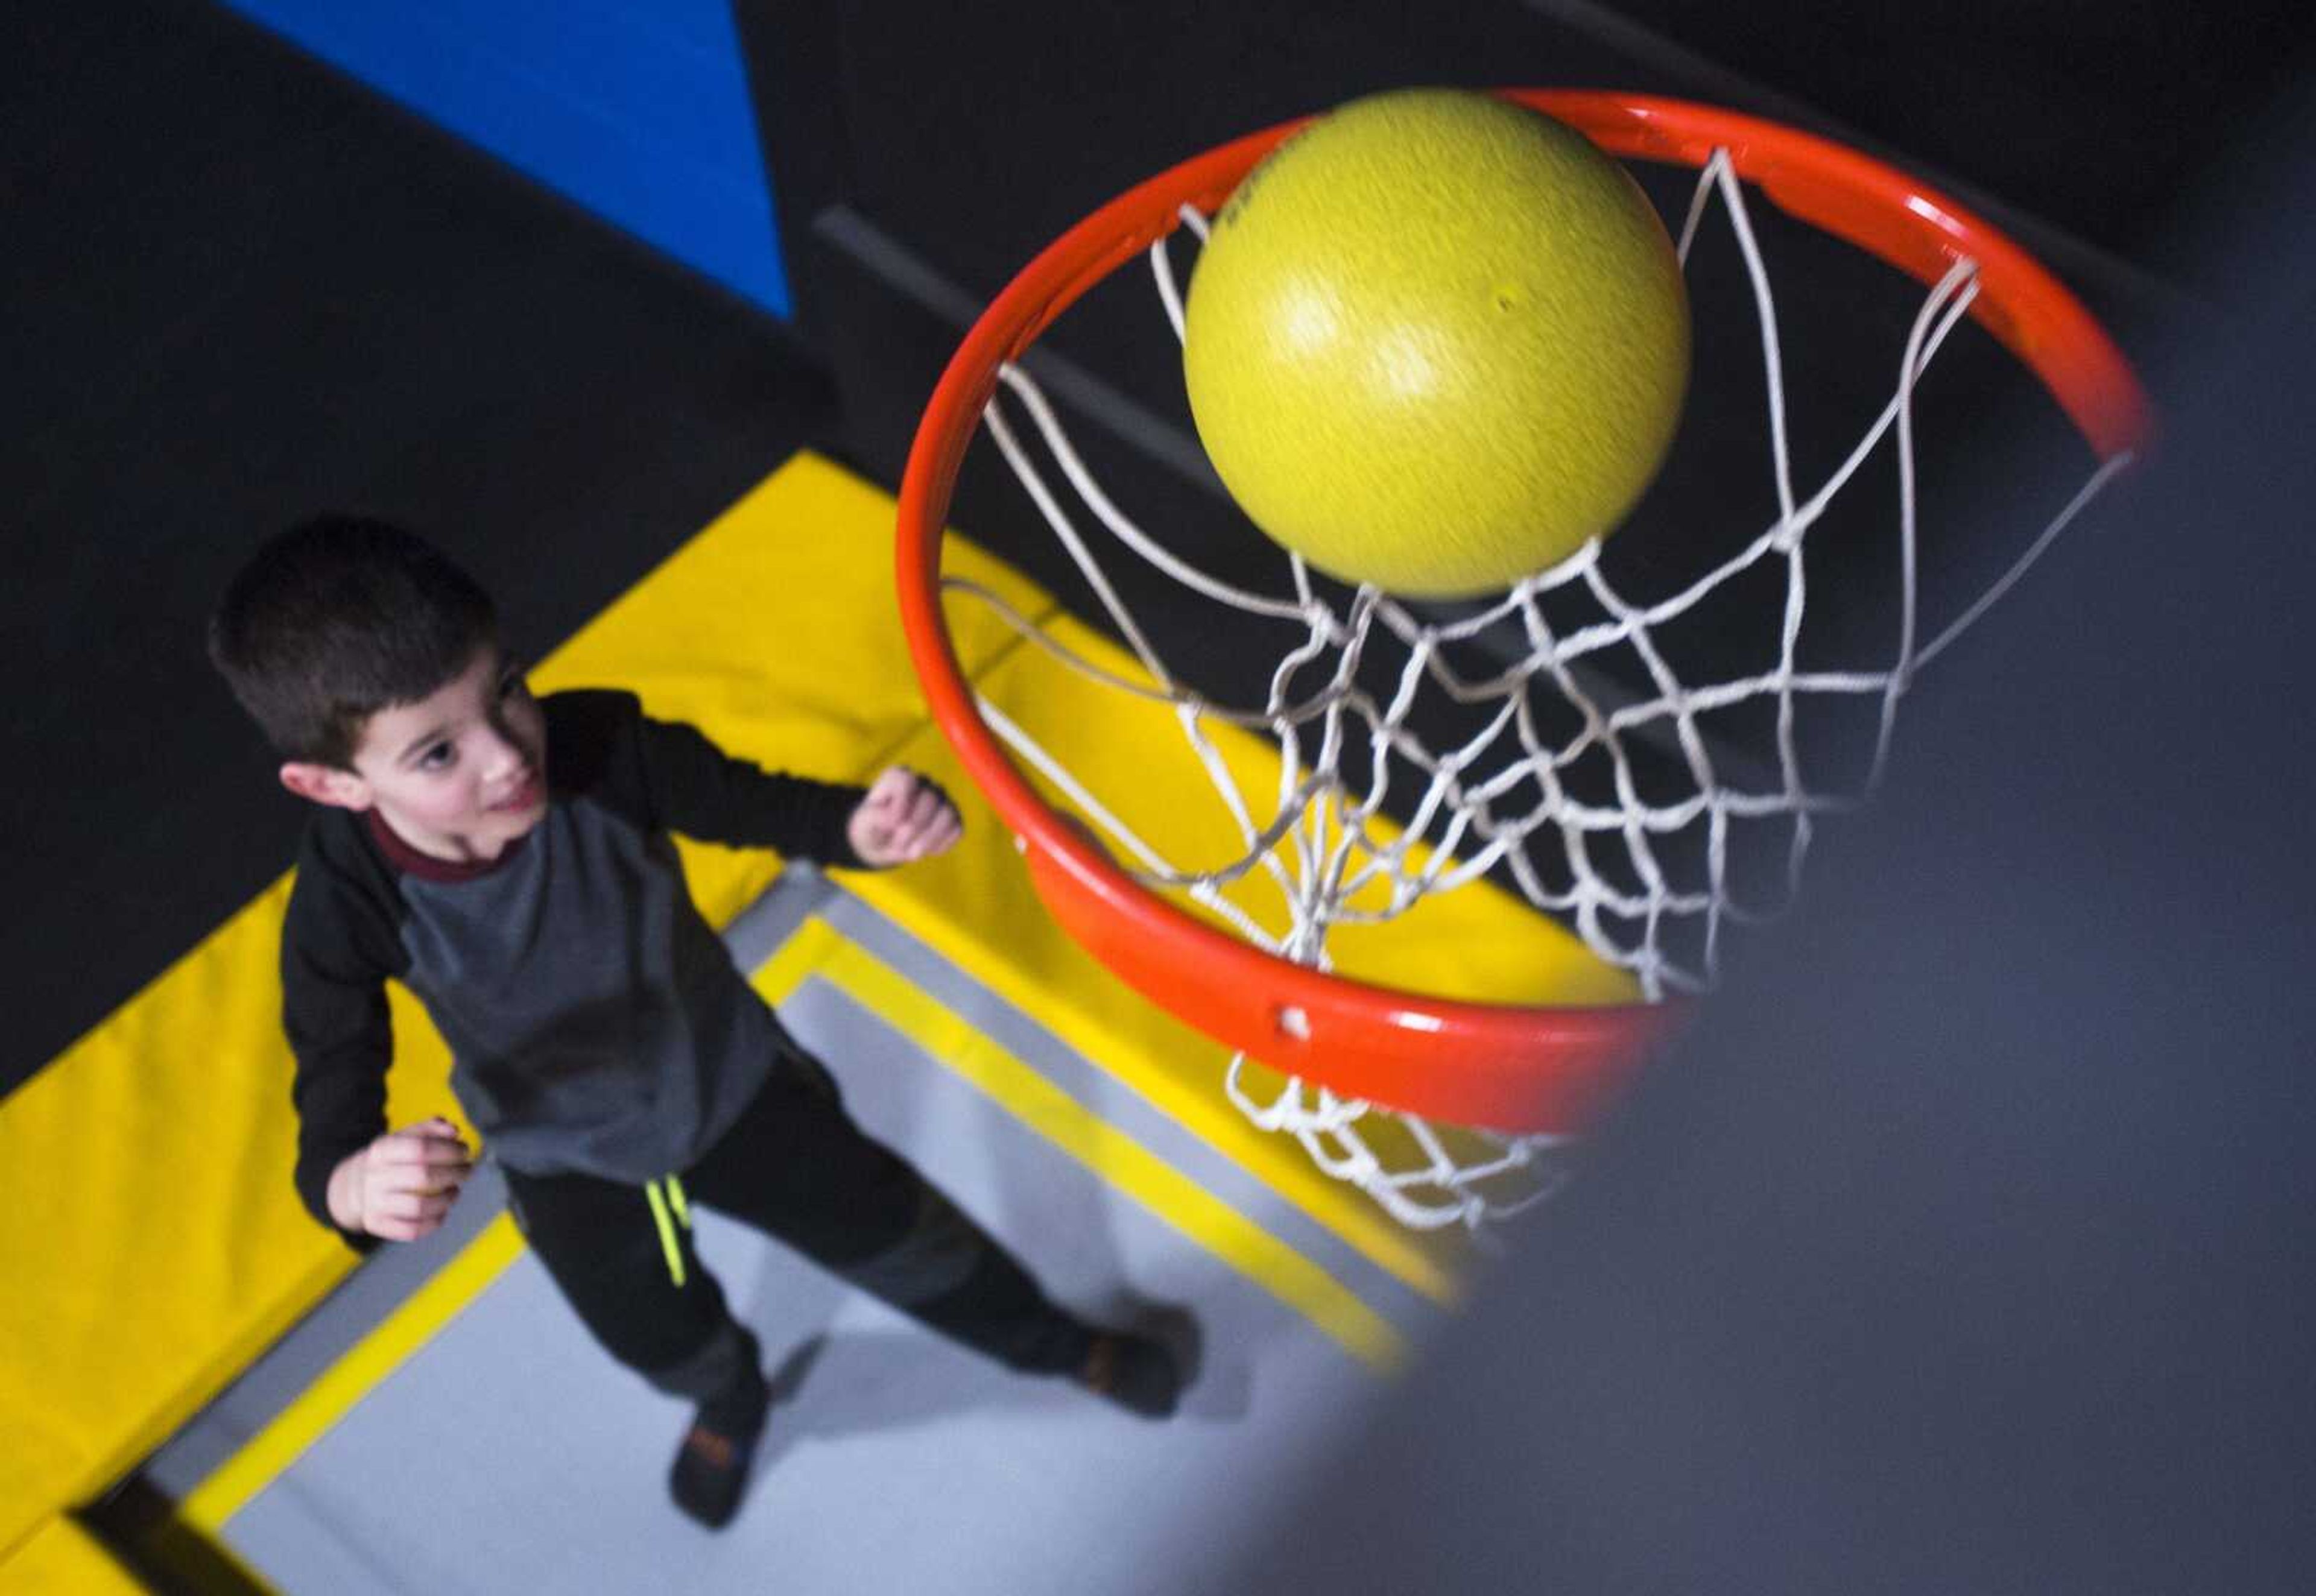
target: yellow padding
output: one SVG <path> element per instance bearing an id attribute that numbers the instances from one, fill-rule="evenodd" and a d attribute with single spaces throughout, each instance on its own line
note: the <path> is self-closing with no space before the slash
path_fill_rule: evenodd
<path id="1" fill-rule="evenodd" d="M 147 1587 L 124 1569 L 95 1538 L 67 1517 L 54 1516 L 40 1523 L 11 1550 L 0 1556 L 0 1589 L 14 1596 L 141 1596 Z"/>
<path id="2" fill-rule="evenodd" d="M 877 489 L 815 455 L 801 454 L 618 600 L 532 675 L 537 688 L 613 685 L 637 691 L 650 714 L 692 723 L 729 750 L 768 766 L 841 780 L 869 776 L 926 723 L 927 712 L 908 661 L 892 589 L 893 500 Z M 713 924 L 724 925 L 756 899 L 779 873 L 774 855 L 681 844 L 694 899 Z M 1050 613 L 1054 602 L 1008 566 L 960 544 L 962 568 L 1036 616 Z M 958 630 L 958 655 L 971 671 L 1019 645 L 1011 632 L 989 620 Z"/>
<path id="3" fill-rule="evenodd" d="M 84 1499 L 163 1440 L 344 1275 L 352 1256 L 299 1210 L 288 1185 L 296 1135 L 286 1088 L 290 1064 L 279 1024 L 276 951 L 287 884 L 279 882 L 0 1106 L 0 1166 L 8 1171 L 8 1200 L 0 1203 L 0 1255 L 7 1259 L 8 1288 L 0 1293 L 0 1531 L 13 1542 L 49 1510 Z M 397 1122 L 450 1112 L 446 1055 L 405 998 L 396 1015 L 404 1049 L 389 1099 Z"/>

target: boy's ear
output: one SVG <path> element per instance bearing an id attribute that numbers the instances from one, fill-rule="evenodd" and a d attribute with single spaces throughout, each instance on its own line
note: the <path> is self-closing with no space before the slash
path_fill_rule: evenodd
<path id="1" fill-rule="evenodd" d="M 284 787 L 298 796 L 318 803 L 358 811 L 370 809 L 374 801 L 368 783 L 356 774 L 324 764 L 292 761 L 282 764 L 278 774 Z"/>

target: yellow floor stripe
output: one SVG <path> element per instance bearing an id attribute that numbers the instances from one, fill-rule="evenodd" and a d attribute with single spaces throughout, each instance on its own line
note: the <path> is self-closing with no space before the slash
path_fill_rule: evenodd
<path id="1" fill-rule="evenodd" d="M 1453 1233 L 1418 1233 L 1398 1224 L 1360 1190 L 1323 1175 L 1305 1154 L 1255 1129 L 1222 1093 L 1219 1081 L 1227 1050 L 1199 1038 L 1216 1056 L 1212 1080 L 1191 1080 L 1177 1070 L 1148 1066 L 1145 1052 L 1105 1047 L 1105 1026 L 1025 976 L 1002 946 L 931 917 L 912 912 L 912 905 L 873 876 L 846 883 L 851 891 L 987 989 L 1026 1012 L 1083 1057 L 1100 1060 L 1110 1071 L 1269 1189 L 1379 1267 L 1443 1308 L 1460 1306 L 1465 1281 L 1449 1260 L 1464 1257 L 1460 1237 Z"/>
<path id="2" fill-rule="evenodd" d="M 497 1216 L 472 1242 L 310 1386 L 225 1465 L 187 1495 L 178 1516 L 191 1526 L 213 1534 L 493 1281 L 523 1251 L 523 1243 L 509 1215 Z"/>
<path id="3" fill-rule="evenodd" d="M 803 922 L 749 978 L 758 993 L 776 1007 L 788 1000 L 800 983 L 815 971 L 837 934 L 824 921 L 815 917 Z"/>
<path id="4" fill-rule="evenodd" d="M 1390 1323 L 1328 1272 L 1067 1095 L 1036 1068 L 1011 1053 L 858 944 L 815 921 L 829 940 L 818 973 L 1065 1152 L 1314 1324 L 1354 1355 L 1378 1371 L 1395 1368 L 1406 1356 L 1405 1340 Z"/>

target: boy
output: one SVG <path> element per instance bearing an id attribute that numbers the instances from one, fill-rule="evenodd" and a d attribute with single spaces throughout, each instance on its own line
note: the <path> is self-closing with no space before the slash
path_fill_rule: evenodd
<path id="1" fill-rule="evenodd" d="M 591 690 L 534 699 L 499 650 L 493 602 L 472 580 L 422 539 L 384 522 L 342 517 L 308 521 L 264 544 L 230 584 L 209 628 L 210 658 L 281 755 L 282 785 L 316 805 L 301 848 L 281 956 L 300 1137 L 294 1184 L 307 1208 L 358 1249 L 427 1236 L 441 1225 L 472 1164 L 447 1121 L 387 1129 L 384 1080 L 392 1052 L 384 981 L 399 978 L 422 998 L 454 1052 L 453 1090 L 503 1168 L 511 1208 L 532 1250 L 601 1344 L 660 1389 L 698 1405 L 670 1476 L 680 1506 L 715 1526 L 735 1510 L 770 1398 L 754 1338 L 732 1316 L 690 1242 L 689 1201 L 717 1206 L 1016 1370 L 1067 1376 L 1147 1417 L 1171 1413 L 1181 1380 L 1173 1358 L 1151 1338 L 1090 1327 L 1051 1304 L 1024 1270 L 903 1161 L 851 1124 L 832 1077 L 783 1030 L 689 900 L 669 831 L 853 867 L 894 866 L 942 852 L 958 838 L 959 817 L 936 786 L 896 767 L 863 790 L 768 773 L 725 755 L 694 729 L 646 718 L 632 695 Z"/>

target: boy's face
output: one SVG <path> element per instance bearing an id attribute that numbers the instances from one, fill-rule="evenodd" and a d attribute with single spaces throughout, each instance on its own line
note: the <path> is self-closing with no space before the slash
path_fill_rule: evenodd
<path id="1" fill-rule="evenodd" d="M 402 839 L 428 856 L 460 862 L 487 861 L 536 826 L 546 811 L 544 721 L 518 669 L 505 663 L 495 646 L 485 646 L 461 673 L 422 702 L 389 706 L 370 716 L 352 759 L 352 772 L 297 762 L 281 767 L 282 783 L 299 796 L 357 811 L 373 808 Z"/>

